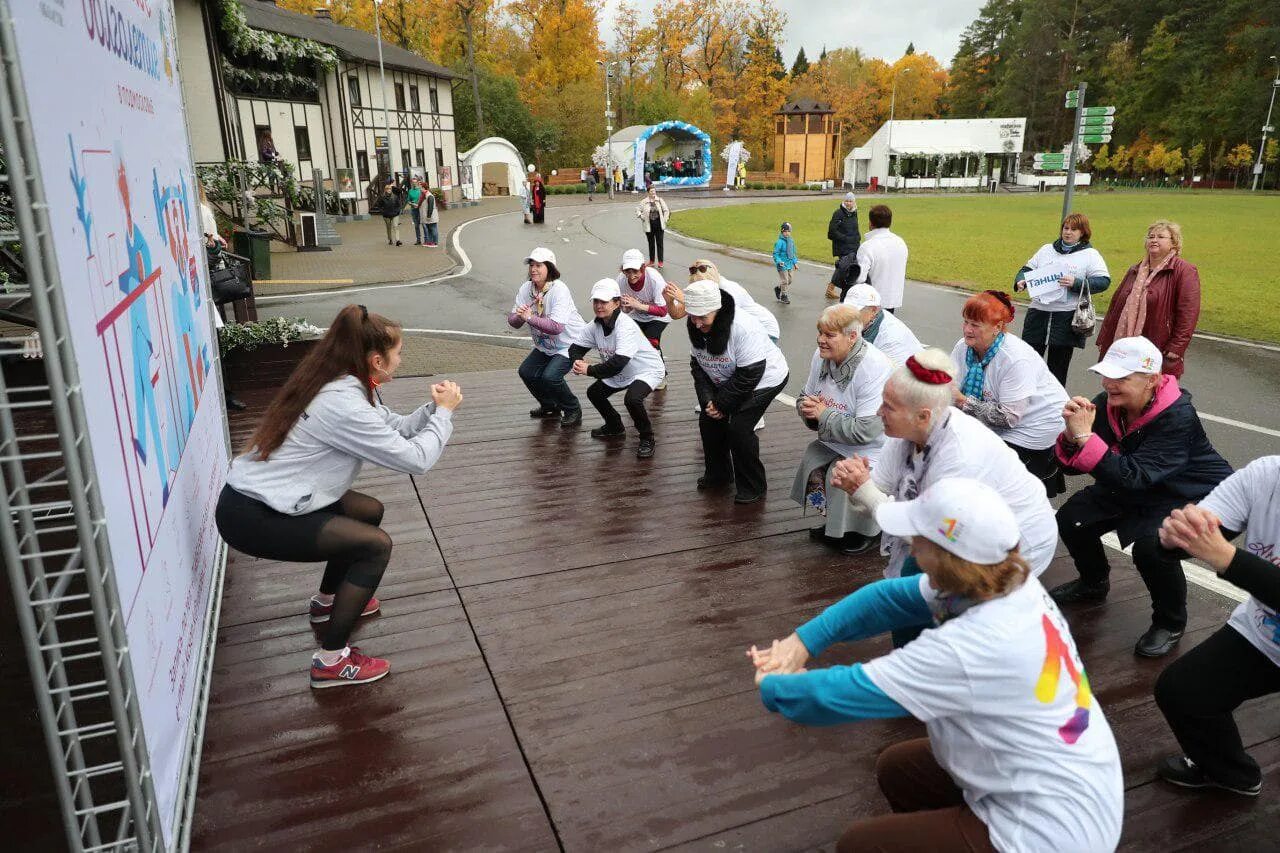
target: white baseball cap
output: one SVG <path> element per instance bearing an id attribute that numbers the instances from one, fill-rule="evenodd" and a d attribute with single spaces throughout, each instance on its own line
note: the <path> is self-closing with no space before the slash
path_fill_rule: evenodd
<path id="1" fill-rule="evenodd" d="M 686 313 L 701 317 L 720 309 L 722 304 L 720 287 L 714 282 L 705 280 L 690 283 L 684 290 Z"/>
<path id="2" fill-rule="evenodd" d="M 556 264 L 556 258 L 553 251 L 544 247 L 537 247 L 531 251 L 525 259 L 525 263 L 536 262 Z"/>
<path id="3" fill-rule="evenodd" d="M 849 305 L 855 308 L 860 309 L 872 306 L 880 306 L 882 302 L 879 292 L 871 285 L 864 283 L 850 288 L 843 300 L 843 304 Z"/>
<path id="4" fill-rule="evenodd" d="M 624 270 L 638 270 L 644 267 L 644 256 L 638 249 L 627 249 L 622 256 L 621 268 Z"/>
<path id="5" fill-rule="evenodd" d="M 1106 378 L 1121 379 L 1133 373 L 1158 374 L 1162 371 L 1162 355 L 1157 347 L 1145 337 L 1137 336 L 1118 340 L 1113 343 L 1101 361 L 1088 369 Z"/>
<path id="6" fill-rule="evenodd" d="M 1016 518 L 999 493 L 984 483 L 970 478 L 946 478 L 935 483 L 912 501 L 882 503 L 876 511 L 876 520 L 884 531 L 895 536 L 920 536 L 968 562 L 984 565 L 993 565 L 1003 562 L 1021 538 Z"/>
<path id="7" fill-rule="evenodd" d="M 620 289 L 615 279 L 601 279 L 594 284 L 591 291 L 590 298 L 594 300 L 608 301 L 620 298 Z"/>

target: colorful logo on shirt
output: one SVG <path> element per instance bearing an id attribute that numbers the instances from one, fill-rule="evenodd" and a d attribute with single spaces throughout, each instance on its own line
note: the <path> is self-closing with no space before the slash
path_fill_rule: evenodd
<path id="1" fill-rule="evenodd" d="M 958 523 L 957 519 L 951 518 L 944 518 L 942 526 L 938 528 L 938 532 L 950 542 L 954 543 L 958 541 L 958 534 L 957 529 Z"/>
<path id="2" fill-rule="evenodd" d="M 1052 702 L 1057 694 L 1063 663 L 1076 687 L 1076 709 L 1073 715 L 1059 730 L 1059 734 L 1067 744 L 1074 744 L 1089 726 L 1089 709 L 1092 704 L 1092 695 L 1088 679 L 1082 667 L 1077 670 L 1071 649 L 1047 614 L 1043 614 L 1042 621 L 1046 642 L 1046 655 L 1043 667 L 1035 689 L 1036 698 L 1041 702 L 1047 704 Z"/>

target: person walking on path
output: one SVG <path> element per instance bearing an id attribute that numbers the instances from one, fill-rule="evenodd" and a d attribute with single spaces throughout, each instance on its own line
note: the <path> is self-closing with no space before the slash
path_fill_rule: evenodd
<path id="1" fill-rule="evenodd" d="M 569 287 L 561 280 L 554 252 L 538 246 L 525 259 L 530 277 L 519 289 L 507 321 L 510 326 L 517 329 L 529 324 L 534 347 L 518 369 L 519 376 L 539 404 L 529 413 L 532 418 L 559 418 L 562 428 L 577 427 L 582 421 L 581 405 L 564 378 L 572 366 L 568 355 L 570 344 L 580 339 L 586 324 L 575 306 Z"/>
<path id="2" fill-rule="evenodd" d="M 636 216 L 641 220 L 648 244 L 649 264 L 655 264 L 660 270 L 663 266 L 663 239 L 670 211 L 665 201 L 659 197 L 655 189 L 651 186 L 638 206 Z"/>
<path id="3" fill-rule="evenodd" d="M 424 192 L 420 180 L 414 179 L 410 188 L 406 194 L 407 203 L 412 219 L 414 235 L 414 245 L 421 245 L 423 234 L 422 210 Z"/>
<path id="4" fill-rule="evenodd" d="M 1213 446 L 1186 390 L 1180 388 L 1176 377 L 1162 373 L 1161 355 L 1153 343 L 1140 336 L 1116 341 L 1100 362 L 1089 369 L 1101 377 L 1104 391 L 1092 400 L 1077 395 L 1063 409 L 1064 428 L 1055 449 L 1066 473 L 1092 476 L 1094 482 L 1072 495 L 1057 511 L 1058 530 L 1080 576 L 1049 591 L 1058 603 L 1098 603 L 1108 598 L 1111 569 L 1101 537 L 1114 530 L 1122 548 L 1132 546 L 1133 563 L 1152 597 L 1152 626 L 1136 641 L 1135 655 L 1158 658 L 1170 652 L 1183 635 L 1187 622 L 1186 581 L 1179 556 L 1160 547 L 1157 532 L 1171 510 L 1206 496 L 1233 472 L 1230 465 Z"/>
<path id="5" fill-rule="evenodd" d="M 530 187 L 530 200 L 533 224 L 542 224 L 545 220 L 546 200 L 547 194 L 545 185 L 540 174 L 535 172 Z"/>
<path id="6" fill-rule="evenodd" d="M 781 226 L 780 233 L 773 247 L 773 258 L 780 282 L 774 289 L 776 300 L 784 304 L 789 304 L 790 300 L 787 292 L 791 286 L 793 271 L 797 268 L 798 261 L 795 244 L 791 234 L 791 224 L 784 221 Z"/>
<path id="7" fill-rule="evenodd" d="M 837 841 L 837 853 L 869 851 L 1072 851 L 1076 853 L 1112 853 L 1120 841 L 1124 810 L 1124 779 L 1116 740 L 1089 680 L 1068 623 L 1046 594 L 1022 551 L 1020 521 L 998 492 L 976 478 L 944 478 L 923 489 L 918 498 L 879 505 L 875 519 L 887 534 L 907 539 L 924 576 L 882 580 L 863 586 L 780 640 L 747 650 L 764 707 L 802 725 L 830 725 L 861 720 L 914 717 L 923 722 L 927 736 L 891 745 L 876 760 L 876 779 L 894 814 L 859 819 Z M 923 631 L 915 641 L 864 663 L 823 667 L 809 662 L 832 646 L 892 632 Z"/>
<path id="8" fill-rule="evenodd" d="M 613 279 L 602 279 L 593 286 L 591 294 L 594 319 L 585 329 L 580 339 L 568 348 L 573 374 L 592 377 L 597 381 L 588 388 L 587 396 L 605 421 L 602 426 L 591 430 L 591 437 L 599 439 L 610 439 L 627 435 L 620 416 L 609 400 L 610 395 L 625 390 L 624 403 L 639 433 L 638 458 L 647 459 L 654 455 L 656 444 L 652 424 L 645 406 L 645 399 L 663 381 L 666 371 L 660 355 L 645 337 L 634 320 L 624 312 L 619 284 Z M 597 349 L 603 361 L 592 366 L 582 358 L 591 349 Z"/>
<path id="9" fill-rule="evenodd" d="M 1145 243 L 1146 257 L 1128 270 L 1106 313 L 1098 337 L 1099 356 L 1105 356 L 1113 342 L 1127 337 L 1142 336 L 1151 341 L 1162 355 L 1164 374 L 1181 378 L 1185 368 L 1184 358 L 1197 324 L 1201 306 L 1201 287 L 1197 268 L 1181 257 L 1183 246 L 1181 227 L 1176 223 L 1161 219 L 1149 226 Z"/>
<path id="10" fill-rule="evenodd" d="M 593 201 L 593 197 L 599 180 L 600 173 L 598 167 L 594 165 L 584 173 L 587 187 L 589 201 Z"/>
<path id="11" fill-rule="evenodd" d="M 404 206 L 404 198 L 394 181 L 388 179 L 378 200 L 378 212 L 383 218 L 389 245 L 402 246 L 399 234 L 399 222 L 400 214 Z"/>
<path id="12" fill-rule="evenodd" d="M 438 461 L 453 430 L 452 415 L 463 399 L 460 388 L 449 380 L 431 386 L 432 400 L 406 416 L 391 411 L 377 399 L 377 387 L 391 379 L 401 361 L 402 327 L 358 305 L 348 305 L 341 311 L 317 346 L 306 356 L 271 403 L 244 453 L 233 460 L 214 515 L 219 533 L 232 548 L 261 559 L 311 563 L 327 561 L 317 594 L 309 601 L 310 622 L 324 625 L 320 649 L 313 654 L 310 666 L 311 687 L 322 688 L 369 683 L 388 675 L 389 662 L 369 656 L 347 644 L 359 618 L 379 612 L 380 602 L 373 596 L 391 557 L 392 540 L 381 527 L 385 507 L 377 499 L 350 489 L 365 462 L 413 475 L 425 474 Z"/>
<path id="13" fill-rule="evenodd" d="M 834 211 L 829 223 L 827 237 L 831 241 L 833 255 L 837 261 L 826 294 L 827 299 L 842 299 L 848 288 L 856 282 L 857 253 L 861 242 L 861 238 L 858 221 L 856 198 L 852 192 L 847 192 L 840 206 Z"/>
<path id="14" fill-rule="evenodd" d="M 523 220 L 524 224 L 532 224 L 531 209 L 531 203 L 532 199 L 530 181 L 522 179 L 521 183 L 520 194 L 522 209 Z"/>
<path id="15" fill-rule="evenodd" d="M 759 454 L 759 441 L 755 434 L 756 423 L 788 381 L 788 367 L 784 355 L 757 320 L 745 312 L 737 311 L 733 296 L 719 288 L 714 281 L 695 281 L 682 292 L 691 346 L 691 370 L 700 407 L 699 426 L 704 456 L 704 474 L 697 481 L 698 490 L 713 489 L 736 484 L 735 504 L 750 504 L 763 500 L 767 490 L 766 471 Z"/>
<path id="16" fill-rule="evenodd" d="M 902 238 L 890 230 L 892 222 L 892 211 L 887 205 L 875 205 L 870 210 L 868 216 L 870 228 L 856 252 L 858 273 L 857 282 L 870 284 L 881 295 L 881 309 L 893 314 L 903 304 L 908 256 L 908 246 Z M 847 282 L 842 293 L 842 302 L 849 285 L 856 282 Z"/>
<path id="17" fill-rule="evenodd" d="M 1259 458 L 1220 483 L 1203 501 L 1171 512 L 1159 531 L 1162 545 L 1202 560 L 1225 580 L 1251 595 L 1233 611 L 1225 626 L 1163 670 L 1155 685 L 1155 698 L 1183 752 L 1166 758 L 1157 765 L 1158 776 L 1183 788 L 1219 788 L 1249 797 L 1259 795 L 1263 778 L 1258 762 L 1246 753 L 1232 713 L 1245 701 L 1280 691 L 1280 570 L 1275 561 L 1275 547 L 1280 538 L 1280 455 Z M 1229 543 L 1241 533 L 1245 536 L 1238 547 Z"/>
<path id="18" fill-rule="evenodd" d="M 1051 267 L 1062 270 L 1057 291 L 1032 298 L 1022 329 L 1022 339 L 1046 361 L 1053 376 L 1065 387 L 1073 351 L 1084 347 L 1086 336 L 1072 329 L 1072 321 L 1077 306 L 1084 297 L 1083 289 L 1087 287 L 1090 294 L 1102 293 L 1111 285 L 1110 273 L 1102 256 L 1090 243 L 1092 232 L 1088 218 L 1084 214 L 1072 213 L 1062 221 L 1059 239 L 1041 247 L 1018 272 L 1014 281 L 1015 293 L 1026 289 L 1025 279 L 1036 270 Z"/>
<path id="19" fill-rule="evenodd" d="M 433 192 L 429 189 L 424 187 L 421 207 L 423 211 L 421 215 L 424 232 L 424 245 L 429 248 L 438 247 L 439 243 L 439 233 L 438 229 L 439 217 L 439 212 L 437 200 Z"/>

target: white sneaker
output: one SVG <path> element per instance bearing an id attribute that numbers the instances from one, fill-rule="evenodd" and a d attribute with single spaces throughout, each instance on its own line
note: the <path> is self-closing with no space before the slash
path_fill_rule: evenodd
<path id="1" fill-rule="evenodd" d="M 668 383 L 668 379 L 665 374 L 663 380 L 658 384 L 654 390 L 666 390 Z"/>
<path id="2" fill-rule="evenodd" d="M 765 425 L 765 420 L 763 416 L 762 416 L 753 428 L 754 431 L 759 431 L 763 429 Z"/>
<path id="3" fill-rule="evenodd" d="M 701 414 L 702 412 L 702 408 L 699 404 L 695 404 L 694 411 L 695 414 Z"/>

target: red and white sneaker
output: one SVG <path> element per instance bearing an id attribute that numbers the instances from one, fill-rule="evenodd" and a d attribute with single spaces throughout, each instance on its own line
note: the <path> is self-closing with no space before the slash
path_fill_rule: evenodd
<path id="1" fill-rule="evenodd" d="M 312 624 L 326 622 L 330 619 L 333 608 L 332 604 L 322 604 L 314 598 L 310 601 L 309 619 Z M 380 611 L 380 601 L 375 597 L 371 597 L 361 614 L 362 617 L 371 615 Z"/>
<path id="2" fill-rule="evenodd" d="M 333 665 L 326 666 L 317 658 L 313 657 L 310 672 L 310 683 L 312 688 L 320 689 L 341 686 L 349 686 L 373 682 L 385 677 L 390 672 L 390 666 L 387 660 L 368 656 L 361 653 L 357 647 L 349 647 L 348 654 Z"/>

